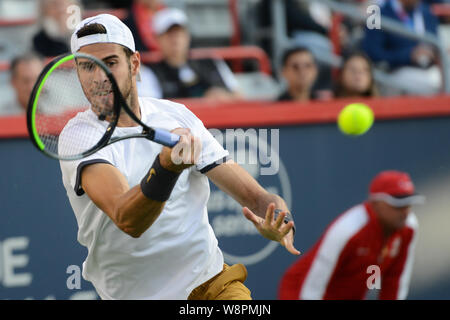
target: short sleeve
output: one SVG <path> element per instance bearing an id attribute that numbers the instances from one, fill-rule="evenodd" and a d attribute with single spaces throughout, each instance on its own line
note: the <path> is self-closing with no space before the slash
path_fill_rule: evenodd
<path id="1" fill-rule="evenodd" d="M 198 120 L 200 123 L 198 131 L 200 132 L 200 138 L 202 142 L 202 151 L 196 166 L 197 170 L 204 174 L 216 166 L 227 161 L 229 158 L 229 152 L 223 148 L 223 147 L 204 126 L 202 122 Z"/>
<path id="2" fill-rule="evenodd" d="M 63 180 L 66 180 L 74 191 L 76 195 L 80 196 L 84 194 L 84 191 L 81 186 L 81 175 L 82 171 L 86 166 L 91 165 L 97 163 L 104 163 L 109 164 L 114 166 L 114 162 L 112 154 L 109 147 L 105 147 L 92 155 L 88 157 L 79 160 L 73 161 L 60 161 L 60 164 L 63 177 Z"/>
<path id="3" fill-rule="evenodd" d="M 202 145 L 202 150 L 196 165 L 196 169 L 202 173 L 205 173 L 212 168 L 228 159 L 229 154 L 206 128 L 201 120 L 183 104 L 164 99 L 158 99 L 146 98 L 156 106 L 159 116 L 158 120 L 153 120 L 156 124 L 148 124 L 158 129 L 158 127 L 169 131 L 176 128 L 189 128 L 193 136 L 200 138 Z M 167 122 L 165 126 L 161 125 L 166 122 Z"/>
<path id="4" fill-rule="evenodd" d="M 96 163 L 105 163 L 114 165 L 114 159 L 111 146 L 107 146 L 87 157 L 77 160 L 72 161 L 60 160 L 60 165 L 66 188 L 69 186 L 79 196 L 83 195 L 84 191 L 81 186 L 81 174 L 83 169 L 87 166 Z M 75 150 L 77 151 L 86 149 L 85 144 L 93 145 L 92 140 L 93 141 L 97 141 L 103 134 L 102 129 L 91 126 L 85 123 L 70 123 L 62 132 L 59 138 L 58 147 L 61 153 L 66 151 L 64 150 Z M 92 141 L 88 141 L 86 137 L 88 135 Z M 83 135 L 83 139 L 79 138 Z"/>
<path id="5" fill-rule="evenodd" d="M 223 147 L 205 127 L 202 121 L 184 105 L 176 103 L 170 102 L 170 109 L 173 115 L 183 127 L 189 128 L 193 135 L 200 138 L 202 145 L 202 150 L 196 166 L 196 169 L 202 173 L 205 173 L 214 167 L 228 160 L 229 156 L 229 152 L 223 148 Z M 162 103 L 167 103 L 164 99 Z"/>

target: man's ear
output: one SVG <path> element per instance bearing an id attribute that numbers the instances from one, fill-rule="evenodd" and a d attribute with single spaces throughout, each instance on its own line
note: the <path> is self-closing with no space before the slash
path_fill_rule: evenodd
<path id="1" fill-rule="evenodd" d="M 130 57 L 131 61 L 132 75 L 135 76 L 139 74 L 140 68 L 140 53 L 137 51 Z"/>

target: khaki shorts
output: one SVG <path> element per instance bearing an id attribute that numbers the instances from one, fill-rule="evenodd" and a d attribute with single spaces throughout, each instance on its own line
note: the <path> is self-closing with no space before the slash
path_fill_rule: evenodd
<path id="1" fill-rule="evenodd" d="M 230 267 L 226 264 L 224 264 L 223 270 L 218 274 L 206 282 L 194 289 L 189 296 L 187 300 L 252 300 L 250 291 L 243 283 L 247 277 L 247 271 L 244 265 L 240 264 L 236 264 Z"/>

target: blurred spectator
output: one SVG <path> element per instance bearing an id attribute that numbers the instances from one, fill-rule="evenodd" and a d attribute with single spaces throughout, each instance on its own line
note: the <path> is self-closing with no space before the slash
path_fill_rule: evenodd
<path id="1" fill-rule="evenodd" d="M 346 57 L 341 68 L 335 88 L 335 97 L 371 97 L 378 96 L 378 92 L 373 75 L 372 63 L 369 57 L 365 54 L 361 52 L 356 52 Z"/>
<path id="2" fill-rule="evenodd" d="M 289 37 L 291 46 L 304 47 L 308 48 L 314 55 L 320 67 L 323 65 L 328 65 L 336 58 L 333 52 L 332 44 L 328 37 L 331 26 L 331 12 L 327 6 L 317 2 L 309 3 L 297 0 L 285 0 L 283 4 L 285 9 L 284 13 L 286 20 L 286 35 Z M 272 0 L 262 0 L 260 7 L 260 19 L 262 27 L 273 27 L 273 19 Z M 275 54 L 271 49 L 272 42 L 262 41 L 262 47 L 271 55 Z M 323 86 L 330 86 L 329 82 Z"/>
<path id="3" fill-rule="evenodd" d="M 378 29 L 366 29 L 366 33 L 362 43 L 363 48 L 372 60 L 376 63 L 383 63 L 380 65 L 390 71 L 390 81 L 405 85 L 404 91 L 419 94 L 430 94 L 437 93 L 441 86 L 442 81 L 439 69 L 437 66 L 437 56 L 436 49 L 427 44 L 406 38 L 393 33 Z M 419 0 L 393 0 L 385 2 L 381 10 L 381 15 L 397 21 L 401 23 L 408 29 L 419 35 L 423 35 L 427 32 L 437 35 L 438 20 L 430 11 L 428 6 Z"/>
<path id="4" fill-rule="evenodd" d="M 158 93 L 156 97 L 161 97 L 166 99 L 175 98 L 183 98 L 202 97 L 215 99 L 219 101 L 225 101 L 240 97 L 236 90 L 237 84 L 233 74 L 224 61 L 215 59 L 189 59 L 190 41 L 191 37 L 187 27 L 188 22 L 185 14 L 181 11 L 174 8 L 162 10 L 155 14 L 153 23 L 153 27 L 157 37 L 163 59 L 159 63 L 154 63 L 149 65 L 158 80 L 158 87 L 150 91 Z"/>
<path id="5" fill-rule="evenodd" d="M 286 82 L 287 90 L 279 96 L 277 100 L 280 101 L 307 101 L 314 98 L 312 91 L 313 86 L 317 78 L 318 70 L 313 54 L 308 49 L 301 47 L 295 47 L 297 48 L 288 49 L 284 54 L 282 60 L 282 75 Z"/>
<path id="6" fill-rule="evenodd" d="M 41 28 L 33 38 L 33 47 L 35 51 L 43 56 L 48 57 L 56 56 L 65 53 L 70 52 L 70 38 L 72 33 L 72 29 L 81 18 L 81 6 L 79 1 L 75 0 L 41 0 L 41 11 L 40 20 Z M 72 11 L 68 6 L 75 5 L 79 7 L 80 11 Z M 77 17 L 73 15 L 79 15 Z"/>
<path id="7" fill-rule="evenodd" d="M 165 7 L 162 0 L 135 0 L 133 2 L 128 15 L 123 21 L 129 28 L 133 34 L 135 41 L 136 50 L 143 52 L 150 51 L 155 51 L 159 49 L 159 45 L 154 34 L 152 27 L 152 22 L 154 14 Z"/>
<path id="8" fill-rule="evenodd" d="M 417 239 L 418 221 L 412 210 L 412 205 L 423 203 L 424 197 L 416 194 L 414 185 L 408 173 L 391 170 L 381 172 L 374 177 L 369 187 L 369 195 L 367 200 L 347 210 L 336 218 L 326 229 L 324 233 L 309 251 L 288 268 L 282 278 L 279 289 L 279 299 L 322 300 L 354 299 L 361 300 L 365 299 L 369 289 L 379 289 L 378 299 L 406 299 L 408 293 Z"/>
<path id="9" fill-rule="evenodd" d="M 35 83 L 40 73 L 44 66 L 42 59 L 38 56 L 32 53 L 15 57 L 10 64 L 10 72 L 11 78 L 10 82 L 15 92 L 15 100 L 6 103 L 0 107 L 0 114 L 5 115 L 16 115 L 23 114 L 26 110 L 28 105 L 28 101 Z"/>
<path id="10" fill-rule="evenodd" d="M 310 10 L 311 6 L 308 4 L 301 3 L 295 0 L 284 0 L 287 32 L 288 37 L 294 38 L 298 32 L 306 31 L 307 32 L 311 32 L 315 35 L 322 35 L 323 37 L 327 37 L 329 25 L 330 21 L 321 13 L 317 14 L 318 10 L 316 9 Z M 262 0 L 260 7 L 260 17 L 262 26 L 270 26 L 273 24 L 272 19 L 272 0 Z"/>

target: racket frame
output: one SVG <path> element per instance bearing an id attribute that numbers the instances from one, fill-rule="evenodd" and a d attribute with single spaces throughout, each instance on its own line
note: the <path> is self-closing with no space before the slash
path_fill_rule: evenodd
<path id="1" fill-rule="evenodd" d="M 52 60 L 41 72 L 33 88 L 29 101 L 27 111 L 27 126 L 30 137 L 34 146 L 46 155 L 52 158 L 60 160 L 78 160 L 93 154 L 102 148 L 118 141 L 130 138 L 145 138 L 169 147 L 173 147 L 178 142 L 180 137 L 167 131 L 158 129 L 153 129 L 142 122 L 130 108 L 121 93 L 114 76 L 104 62 L 97 58 L 91 55 L 77 52 L 73 54 L 70 53 L 61 55 Z M 36 110 L 40 95 L 47 79 L 54 70 L 62 64 L 71 60 L 75 63 L 77 58 L 85 58 L 93 61 L 103 69 L 111 84 L 114 96 L 113 107 L 116 116 L 106 129 L 105 133 L 98 143 L 88 150 L 80 154 L 71 156 L 63 157 L 55 154 L 46 150 L 45 145 L 42 141 L 36 129 Z M 121 113 L 122 107 L 133 121 L 142 126 L 143 130 L 142 133 L 118 137 L 116 138 L 111 138 L 116 127 Z"/>

